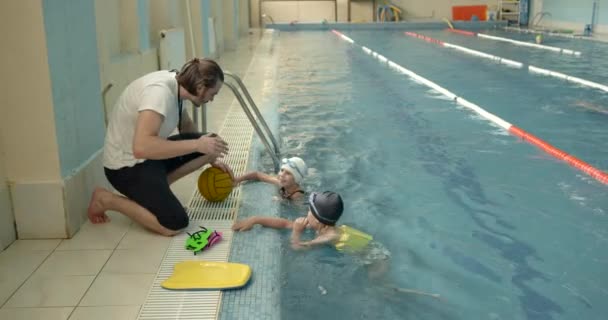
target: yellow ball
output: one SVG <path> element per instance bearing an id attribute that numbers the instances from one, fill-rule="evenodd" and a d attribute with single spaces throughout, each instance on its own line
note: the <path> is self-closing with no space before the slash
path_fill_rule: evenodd
<path id="1" fill-rule="evenodd" d="M 207 200 L 213 202 L 217 202 L 225 200 L 233 189 L 233 182 L 229 174 L 215 167 L 209 167 L 200 174 L 198 181 L 198 189 L 201 195 Z"/>

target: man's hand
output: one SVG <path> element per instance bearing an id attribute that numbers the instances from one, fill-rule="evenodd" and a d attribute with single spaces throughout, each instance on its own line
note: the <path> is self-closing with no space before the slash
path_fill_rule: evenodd
<path id="1" fill-rule="evenodd" d="M 200 137 L 197 141 L 197 151 L 204 154 L 208 155 L 214 158 L 220 158 L 226 156 L 229 150 L 228 145 L 223 139 L 215 134 L 211 133 Z"/>
<path id="2" fill-rule="evenodd" d="M 232 180 L 234 181 L 234 174 L 231 168 L 226 164 L 220 160 L 218 159 L 215 160 L 215 161 L 211 163 L 212 166 L 220 169 L 225 172 L 229 174 Z"/>

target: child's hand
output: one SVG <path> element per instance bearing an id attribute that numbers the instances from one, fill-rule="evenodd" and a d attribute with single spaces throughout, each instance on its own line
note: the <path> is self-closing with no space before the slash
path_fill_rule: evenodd
<path id="1" fill-rule="evenodd" d="M 234 177 L 233 182 L 233 187 L 236 187 L 244 181 L 243 176 L 237 176 L 239 177 Z"/>
<path id="2" fill-rule="evenodd" d="M 234 223 L 232 227 L 232 230 L 237 231 L 247 231 L 251 229 L 255 224 L 252 218 L 246 218 L 248 219 L 241 220 Z"/>
<path id="3" fill-rule="evenodd" d="M 296 242 L 293 242 L 292 241 L 291 246 L 292 249 L 297 251 L 298 250 L 302 250 L 308 248 L 300 243 Z"/>
<path id="4" fill-rule="evenodd" d="M 308 222 L 305 217 L 300 217 L 295 220 L 293 224 L 293 231 L 300 232 L 301 232 L 308 226 Z"/>

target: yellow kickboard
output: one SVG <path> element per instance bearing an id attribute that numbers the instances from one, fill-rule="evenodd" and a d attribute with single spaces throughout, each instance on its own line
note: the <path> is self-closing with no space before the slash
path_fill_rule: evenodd
<path id="1" fill-rule="evenodd" d="M 176 264 L 172 276 L 160 284 L 163 288 L 175 290 L 217 290 L 238 288 L 246 285 L 250 278 L 252 272 L 250 267 L 244 264 L 223 262 L 216 262 L 198 260 L 194 261 L 185 261 Z"/>

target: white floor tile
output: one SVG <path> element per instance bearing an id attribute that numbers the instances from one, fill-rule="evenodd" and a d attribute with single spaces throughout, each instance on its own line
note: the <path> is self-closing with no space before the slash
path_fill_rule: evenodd
<path id="1" fill-rule="evenodd" d="M 51 307 L 49 308 L 4 308 L 0 309 L 0 319 L 13 320 L 32 320 L 36 319 L 53 320 L 67 320 L 74 307 Z"/>
<path id="2" fill-rule="evenodd" d="M 50 239 L 46 240 L 17 240 L 10 245 L 6 250 L 8 251 L 12 250 L 16 251 L 45 250 L 54 250 L 58 246 L 61 241 L 60 239 Z"/>
<path id="3" fill-rule="evenodd" d="M 102 271 L 105 274 L 156 274 L 163 258 L 166 250 L 131 249 L 127 250 L 116 250 L 112 255 Z"/>
<path id="4" fill-rule="evenodd" d="M 107 249 L 115 249 L 119 242 L 123 238 L 130 226 L 130 221 L 128 224 L 122 219 L 113 218 L 110 222 L 102 224 L 94 224 L 87 222 L 72 239 L 63 240 L 56 250 L 83 250 L 90 249 L 94 250 Z"/>
<path id="5" fill-rule="evenodd" d="M 68 320 L 105 320 L 109 319 L 114 320 L 136 320 L 141 306 L 105 306 L 103 307 L 77 307 L 72 315 Z"/>
<path id="6" fill-rule="evenodd" d="M 0 253 L 0 305 L 4 304 L 27 279 L 43 262 L 51 253 L 51 250 L 27 250 L 11 249 Z"/>
<path id="7" fill-rule="evenodd" d="M 54 275 L 97 275 L 108 260 L 112 253 L 112 250 L 76 250 L 74 251 L 56 251 L 51 254 L 35 273 L 37 275 L 41 274 Z"/>
<path id="8" fill-rule="evenodd" d="M 141 226 L 134 223 L 130 228 L 125 237 L 121 241 L 117 248 L 121 250 L 126 249 L 151 250 L 165 252 L 172 240 L 172 238 L 163 236 L 152 232 L 145 229 Z"/>
<path id="9" fill-rule="evenodd" d="M 23 285 L 9 300 L 5 306 L 9 308 L 22 307 L 56 307 L 77 306 L 79 302 L 95 278 L 94 276 L 57 276 L 42 275 L 30 277 Z"/>
<path id="10" fill-rule="evenodd" d="M 121 275 L 105 274 L 101 273 L 97 278 L 83 299 L 79 306 L 113 306 L 136 305 L 141 305 L 144 303 L 155 276 L 152 274 L 126 275 Z"/>
<path id="11" fill-rule="evenodd" d="M 22 277 L 15 277 L 17 278 L 0 276 L 0 306 L 4 304 L 19 288 L 26 280 L 28 276 Z"/>

